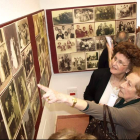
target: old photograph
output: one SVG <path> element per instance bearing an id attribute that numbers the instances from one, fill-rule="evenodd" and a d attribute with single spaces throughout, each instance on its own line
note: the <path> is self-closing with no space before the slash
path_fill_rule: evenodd
<path id="1" fill-rule="evenodd" d="M 90 37 L 93 37 L 94 35 L 94 23 L 88 23 L 84 24 L 75 24 L 74 26 L 76 38 Z"/>
<path id="2" fill-rule="evenodd" d="M 140 32 L 137 32 L 136 37 L 136 44 L 140 49 Z"/>
<path id="3" fill-rule="evenodd" d="M 131 43 L 135 44 L 136 41 L 135 34 L 131 35 L 131 33 L 128 38 L 128 39 Z"/>
<path id="4" fill-rule="evenodd" d="M 94 21 L 94 17 L 93 8 L 87 8 L 89 7 L 85 8 L 82 8 L 74 9 L 74 23 L 90 22 L 93 22 Z"/>
<path id="5" fill-rule="evenodd" d="M 10 131 L 11 137 L 12 138 L 13 138 L 16 132 L 18 127 L 21 120 L 20 109 L 19 110 L 19 105 L 16 92 L 15 87 L 13 83 L 13 80 L 7 87 L 3 94 L 2 95 L 1 99 L 2 105 L 4 112 L 4 113 L 6 120 L 8 126 Z"/>
<path id="6" fill-rule="evenodd" d="M 93 69 L 97 69 L 98 67 L 98 61 L 96 60 L 94 61 L 88 61 L 86 67 L 88 70 Z"/>
<path id="7" fill-rule="evenodd" d="M 95 51 L 96 50 L 95 45 L 95 38 L 85 38 L 81 39 L 77 39 L 76 42 L 77 51 L 79 52 L 80 51 Z"/>
<path id="8" fill-rule="evenodd" d="M 5 42 L 4 41 L 3 31 L 4 30 L 0 29 L 0 45 Z"/>
<path id="9" fill-rule="evenodd" d="M 3 140 L 8 139 L 8 135 L 6 129 L 5 122 L 4 121 L 4 117 L 3 119 L 4 115 L 3 117 L 2 114 L 1 110 L 2 112 L 1 107 L 0 105 L 0 139 Z"/>
<path id="10" fill-rule="evenodd" d="M 15 79 L 15 84 L 17 91 L 18 98 L 20 106 L 21 112 L 23 115 L 24 113 L 26 108 L 29 102 L 29 98 L 28 91 L 26 86 L 25 77 L 25 72 L 23 68 L 23 67 L 17 72 L 19 73 L 15 76 L 14 81 Z"/>
<path id="11" fill-rule="evenodd" d="M 11 25 L 4 27 L 3 31 L 4 29 L 5 38 L 7 46 L 9 57 L 12 70 L 13 75 L 16 73 L 21 64 L 21 58 L 19 46 L 18 39 L 16 31 L 16 28 L 15 23 L 11 24 Z"/>
<path id="12" fill-rule="evenodd" d="M 71 68 L 72 71 L 76 71 L 85 70 L 85 53 L 83 52 L 79 53 L 72 53 L 71 56 L 72 63 Z"/>
<path id="13" fill-rule="evenodd" d="M 96 22 L 95 25 L 95 36 L 109 35 L 115 35 L 115 21 L 109 21 L 107 22 Z"/>
<path id="14" fill-rule="evenodd" d="M 74 38 L 75 38 L 74 29 L 74 25 L 72 24 L 68 24 L 70 25 L 63 25 L 59 26 L 61 25 L 52 27 L 54 28 L 55 40 L 69 39 Z"/>
<path id="15" fill-rule="evenodd" d="M 40 99 L 38 89 L 37 89 L 35 93 L 35 95 L 32 101 L 31 106 L 33 117 L 34 123 L 35 125 L 38 117 L 38 116 L 40 108 Z"/>
<path id="16" fill-rule="evenodd" d="M 16 140 L 23 140 L 27 139 L 26 134 L 24 128 L 23 123 L 22 123 L 19 130 L 18 134 L 16 138 Z"/>
<path id="17" fill-rule="evenodd" d="M 30 103 L 27 109 L 23 118 L 25 128 L 27 139 L 33 139 L 34 137 L 35 129 L 34 125 L 33 118 L 31 111 L 31 108 Z"/>
<path id="18" fill-rule="evenodd" d="M 22 57 L 23 65 L 25 69 L 26 74 L 26 78 L 27 78 L 34 65 L 33 59 L 32 48 L 31 44 L 30 43 L 22 53 Z"/>
<path id="19" fill-rule="evenodd" d="M 72 9 L 70 10 L 62 10 L 52 11 L 53 24 L 55 25 L 62 24 L 66 24 L 73 23 L 73 14 Z"/>
<path id="20" fill-rule="evenodd" d="M 9 58 L 7 52 L 6 44 L 4 43 L 0 45 L 0 93 L 1 93 L 3 89 L 4 89 L 12 77 L 10 66 L 10 63 Z"/>
<path id="21" fill-rule="evenodd" d="M 116 21 L 116 33 L 122 31 L 124 31 L 130 33 L 135 33 L 136 27 L 136 20 L 122 20 L 120 21 Z"/>
<path id="22" fill-rule="evenodd" d="M 28 91 L 30 99 L 31 100 L 35 92 L 37 86 L 36 75 L 34 67 L 31 72 L 26 81 Z"/>
<path id="23" fill-rule="evenodd" d="M 100 59 L 99 58 L 99 52 L 98 51 L 94 51 L 92 52 L 87 52 L 86 55 L 86 61 L 91 61 Z"/>
<path id="24" fill-rule="evenodd" d="M 19 44 L 20 50 L 21 52 L 30 42 L 30 35 L 28 22 L 27 18 L 25 18 L 16 22 L 17 32 L 19 40 Z"/>
<path id="25" fill-rule="evenodd" d="M 44 34 L 44 26 L 43 19 L 42 12 L 39 12 L 38 15 L 38 20 L 40 31 L 40 35 L 43 36 Z"/>
<path id="26" fill-rule="evenodd" d="M 132 3 L 134 4 L 124 4 L 116 5 L 116 19 L 129 19 L 136 18 L 136 13 L 137 7 L 136 3 Z"/>
<path id="27" fill-rule="evenodd" d="M 71 62 L 72 64 L 71 58 L 71 54 L 59 54 L 57 57 L 58 62 L 58 66 L 59 72 L 67 72 L 71 71 Z"/>
<path id="28" fill-rule="evenodd" d="M 105 48 L 106 46 L 106 40 L 105 36 L 99 36 L 95 38 L 95 41 L 97 50 L 100 50 Z"/>
<path id="29" fill-rule="evenodd" d="M 115 20 L 115 5 L 110 5 L 112 6 L 101 6 L 95 7 L 94 14 L 95 12 L 95 21 L 101 21 L 105 20 L 103 21 L 108 20 Z"/>
<path id="30" fill-rule="evenodd" d="M 54 42 L 56 43 L 56 48 L 57 54 L 62 54 L 76 52 L 77 51 L 76 48 L 76 44 L 75 39 L 69 39 L 71 40 L 66 40 L 58 41 Z"/>
<path id="31" fill-rule="evenodd" d="M 34 27 L 35 36 L 36 36 L 40 33 L 40 29 L 39 24 L 38 14 L 34 14 L 36 15 L 33 15 L 33 19 Z"/>

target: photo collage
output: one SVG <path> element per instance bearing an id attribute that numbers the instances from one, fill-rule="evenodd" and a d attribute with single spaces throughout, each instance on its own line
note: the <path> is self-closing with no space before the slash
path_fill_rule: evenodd
<path id="1" fill-rule="evenodd" d="M 131 42 L 135 43 L 136 33 L 135 28 L 136 30 L 136 3 L 126 3 L 124 4 L 119 4 L 99 6 L 88 7 L 78 8 L 72 8 L 57 10 L 51 10 L 52 21 L 53 27 L 54 36 L 55 46 L 57 58 L 58 69 L 58 73 L 80 71 L 93 70 L 98 68 L 98 61 L 101 54 L 103 50 L 106 46 L 106 41 L 105 36 L 111 36 L 113 40 L 116 34 L 121 31 L 129 32 L 129 38 Z"/>

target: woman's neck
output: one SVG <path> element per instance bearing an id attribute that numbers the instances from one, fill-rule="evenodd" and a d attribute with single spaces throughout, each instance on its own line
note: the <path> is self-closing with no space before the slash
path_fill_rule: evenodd
<path id="1" fill-rule="evenodd" d="M 111 78 L 112 76 L 112 80 L 114 80 L 120 82 L 124 80 L 125 76 L 124 74 L 118 75 L 116 75 L 112 74 Z"/>

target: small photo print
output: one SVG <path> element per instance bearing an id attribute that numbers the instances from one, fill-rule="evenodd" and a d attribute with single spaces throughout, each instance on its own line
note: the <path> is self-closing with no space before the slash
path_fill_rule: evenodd
<path id="1" fill-rule="evenodd" d="M 17 97 L 15 87 L 13 83 L 13 80 L 7 87 L 7 88 L 2 95 L 1 100 L 2 105 L 6 120 L 8 126 L 10 131 L 11 138 L 13 138 L 14 137 L 18 127 L 21 120 L 21 118 L 19 106 Z"/>
<path id="2" fill-rule="evenodd" d="M 89 37 L 93 37 L 94 35 L 94 23 L 87 23 L 85 24 L 75 24 L 74 26 L 76 37 L 77 38 Z"/>
<path id="3" fill-rule="evenodd" d="M 136 41 L 135 34 L 132 35 L 131 33 L 128 38 L 129 42 L 133 43 L 134 45 Z"/>
<path id="4" fill-rule="evenodd" d="M 92 52 L 87 52 L 86 55 L 86 61 L 92 61 L 100 59 L 99 58 L 99 52 L 98 51 L 94 51 Z"/>
<path id="5" fill-rule="evenodd" d="M 97 69 L 98 67 L 98 61 L 88 61 L 87 64 L 86 68 L 90 70 L 91 69 Z"/>
<path id="6" fill-rule="evenodd" d="M 96 46 L 97 50 L 101 50 L 105 48 L 106 46 L 106 40 L 105 36 L 99 36 L 95 38 Z"/>
<path id="7" fill-rule="evenodd" d="M 79 52 L 80 50 L 80 52 L 85 51 L 95 51 L 96 50 L 95 43 L 95 38 L 84 38 L 80 39 L 77 39 L 76 42 L 77 51 Z"/>
<path id="8" fill-rule="evenodd" d="M 95 25 L 95 36 L 109 35 L 115 35 L 115 21 L 109 21 L 107 22 L 96 22 Z"/>
<path id="9" fill-rule="evenodd" d="M 71 58 L 71 54 L 60 54 L 57 56 L 58 62 L 58 66 L 59 72 L 70 72 L 72 68 L 71 64 L 72 62 Z"/>
<path id="10" fill-rule="evenodd" d="M 85 53 L 83 52 L 81 53 L 72 53 L 71 55 L 72 61 L 72 65 L 71 68 L 72 66 L 72 71 L 78 71 L 85 70 Z"/>
<path id="11" fill-rule="evenodd" d="M 136 44 L 140 49 L 140 33 L 139 31 L 136 35 Z"/>
<path id="12" fill-rule="evenodd" d="M 35 36 L 36 36 L 40 33 L 40 29 L 39 24 L 38 14 L 34 14 L 36 15 L 33 15 L 33 20 L 34 26 Z"/>
<path id="13" fill-rule="evenodd" d="M 124 31 L 130 33 L 135 33 L 136 29 L 136 20 L 119 20 L 121 21 L 116 21 L 116 33 L 122 31 Z"/>
<path id="14" fill-rule="evenodd" d="M 93 14 L 93 8 L 77 8 L 79 9 L 74 9 L 74 23 L 90 22 L 93 22 L 94 20 L 94 15 L 93 17 L 94 12 Z"/>
<path id="15" fill-rule="evenodd" d="M 12 24 L 3 28 L 5 36 L 5 38 L 7 46 L 9 57 L 12 70 L 13 75 L 15 74 L 21 65 L 21 58 L 19 46 L 17 34 L 16 29 L 15 23 Z"/>
<path id="16" fill-rule="evenodd" d="M 113 6 L 101 6 L 95 7 L 94 14 L 95 12 L 95 21 L 104 21 L 111 20 L 115 20 L 115 5 L 111 5 Z"/>
<path id="17" fill-rule="evenodd" d="M 62 54 L 76 52 L 77 51 L 76 48 L 76 44 L 75 39 L 69 39 L 71 40 L 66 40 L 58 41 L 54 42 L 56 43 L 56 46 L 57 54 Z"/>
<path id="18" fill-rule="evenodd" d="M 1 46 L 3 42 L 4 44 L 4 40 L 3 31 L 4 30 L 0 29 L 0 44 Z"/>
<path id="19" fill-rule="evenodd" d="M 54 28 L 55 40 L 69 39 L 74 38 L 75 38 L 74 29 L 74 25 L 72 24 L 68 25 L 64 25 L 58 26 L 54 26 Z"/>
<path id="20" fill-rule="evenodd" d="M 55 25 L 62 24 L 68 24 L 73 23 L 73 14 L 72 10 L 58 10 L 60 11 L 56 10 L 58 11 L 52 11 L 53 24 Z"/>
<path id="21" fill-rule="evenodd" d="M 30 42 L 30 35 L 28 22 L 27 18 L 25 18 L 21 20 L 16 22 L 17 32 L 19 40 L 19 44 L 20 50 L 21 52 Z"/>
<path id="22" fill-rule="evenodd" d="M 24 69 L 25 69 L 26 77 L 27 78 L 30 72 L 33 67 L 34 62 L 33 61 L 32 47 L 30 43 L 22 53 L 22 58 Z"/>
<path id="23" fill-rule="evenodd" d="M 137 7 L 136 3 L 132 3 L 134 4 L 126 4 L 116 5 L 116 19 L 129 19 L 136 18 L 136 15 Z"/>
<path id="24" fill-rule="evenodd" d="M 18 98 L 19 102 L 22 115 L 23 115 L 27 106 L 29 102 L 29 98 L 28 91 L 26 86 L 25 77 L 25 72 L 23 68 L 24 67 L 22 67 L 17 74 L 14 79 L 15 80 L 15 84 L 17 91 Z"/>

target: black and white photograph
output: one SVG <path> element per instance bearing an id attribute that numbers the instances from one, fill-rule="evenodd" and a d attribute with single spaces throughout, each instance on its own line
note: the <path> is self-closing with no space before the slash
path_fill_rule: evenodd
<path id="1" fill-rule="evenodd" d="M 39 12 L 38 15 L 38 20 L 40 31 L 40 35 L 43 36 L 44 34 L 44 24 L 42 14 L 42 12 Z"/>
<path id="2" fill-rule="evenodd" d="M 58 62 L 59 73 L 60 72 L 70 72 L 72 67 L 71 66 L 72 61 L 71 58 L 71 54 L 60 54 L 57 56 Z"/>
<path id="3" fill-rule="evenodd" d="M 25 77 L 25 72 L 23 68 L 23 66 L 18 72 L 14 79 L 15 81 L 15 85 L 17 90 L 17 94 L 19 102 L 22 115 L 23 115 L 27 106 L 29 102 L 29 98 L 28 91 L 26 86 Z"/>
<path id="4" fill-rule="evenodd" d="M 20 50 L 21 52 L 30 42 L 30 35 L 28 22 L 27 18 L 25 18 L 16 22 L 17 32 L 19 40 L 19 44 Z"/>
<path id="5" fill-rule="evenodd" d="M 95 25 L 95 36 L 111 35 L 115 35 L 115 21 L 108 21 L 106 22 L 96 22 Z"/>
<path id="6" fill-rule="evenodd" d="M 33 18 L 34 28 L 35 36 L 36 36 L 40 33 L 40 29 L 39 24 L 38 14 L 36 14 L 32 16 Z"/>
<path id="7" fill-rule="evenodd" d="M 34 137 L 35 129 L 34 125 L 33 118 L 31 111 L 31 106 L 29 105 L 24 115 L 23 120 L 25 128 L 27 139 L 33 139 Z"/>
<path id="8" fill-rule="evenodd" d="M 88 61 L 86 67 L 88 69 L 97 69 L 98 67 L 98 61 L 96 60 L 94 61 Z"/>
<path id="9" fill-rule="evenodd" d="M 93 8 L 77 8 L 79 9 L 74 9 L 74 23 L 90 22 L 93 22 L 94 21 L 94 17 Z"/>
<path id="10" fill-rule="evenodd" d="M 3 42 L 4 44 L 4 38 L 2 29 L 0 29 L 0 44 L 1 46 Z"/>
<path id="11" fill-rule="evenodd" d="M 7 133 L 5 124 L 4 119 L 2 115 L 1 109 L 1 105 L 0 108 L 0 139 L 3 140 L 8 139 L 8 134 Z"/>
<path id="12" fill-rule="evenodd" d="M 100 59 L 99 58 L 99 52 L 98 51 L 95 51 L 91 52 L 86 52 L 86 61 L 91 61 Z"/>
<path id="13" fill-rule="evenodd" d="M 30 100 L 31 100 L 35 92 L 37 86 L 36 75 L 34 67 L 31 72 L 26 81 L 28 91 Z"/>
<path id="14" fill-rule="evenodd" d="M 116 21 L 116 33 L 121 32 L 119 31 L 124 31 L 130 33 L 135 33 L 136 29 L 136 20 L 119 20 L 121 21 Z"/>
<path id="15" fill-rule="evenodd" d="M 26 77 L 27 78 L 34 65 L 33 59 L 32 48 L 31 44 L 30 43 L 22 53 L 22 58 L 24 69 L 25 69 Z"/>
<path id="16" fill-rule="evenodd" d="M 85 53 L 83 52 L 79 53 L 72 53 L 71 56 L 72 63 L 71 68 L 72 66 L 72 71 L 78 71 L 85 70 Z"/>
<path id="17" fill-rule="evenodd" d="M 53 24 L 55 25 L 62 24 L 68 24 L 73 23 L 73 13 L 72 9 L 70 10 L 61 10 L 57 11 L 59 10 L 55 11 L 52 11 Z"/>
<path id="18" fill-rule="evenodd" d="M 7 124 L 9 128 L 11 136 L 11 138 L 13 138 L 16 132 L 18 127 L 21 120 L 20 109 L 19 110 L 19 105 L 18 101 L 15 87 L 13 81 L 11 81 L 2 95 L 1 100 L 2 105 L 3 109 Z"/>
<path id="19" fill-rule="evenodd" d="M 112 6 L 99 6 L 95 7 L 94 14 L 95 12 L 95 21 L 100 21 L 111 20 L 115 20 L 115 5 L 110 5 Z"/>
<path id="20" fill-rule="evenodd" d="M 35 125 L 38 117 L 38 116 L 40 108 L 40 99 L 38 89 L 36 89 L 35 95 L 32 101 L 31 106 L 33 117 L 34 123 Z"/>
<path id="21" fill-rule="evenodd" d="M 5 38 L 7 46 L 9 57 L 12 71 L 13 75 L 15 74 L 21 65 L 21 56 L 19 47 L 18 38 L 17 36 L 15 23 L 12 24 L 3 28 L 5 36 Z"/>
<path id="22" fill-rule="evenodd" d="M 89 37 L 93 37 L 94 35 L 94 23 L 87 23 L 85 24 L 75 24 L 74 26 L 76 38 L 80 38 Z"/>
<path id="23" fill-rule="evenodd" d="M 80 39 L 77 39 L 76 42 L 77 52 L 78 52 L 81 51 L 79 52 L 86 51 L 95 51 L 96 50 L 95 43 L 95 38 L 84 38 Z"/>
<path id="24" fill-rule="evenodd" d="M 2 91 L 6 86 L 11 79 L 12 77 L 10 65 L 10 63 L 7 51 L 6 44 L 4 43 L 0 45 L 0 94 Z"/>
<path id="25" fill-rule="evenodd" d="M 16 138 L 16 140 L 26 140 L 27 139 L 26 135 L 23 124 L 21 124 L 20 129 Z"/>
<path id="26" fill-rule="evenodd" d="M 136 3 L 131 3 L 133 4 L 124 4 L 116 5 L 116 19 L 129 19 L 136 18 L 136 15 L 137 7 Z"/>
<path id="27" fill-rule="evenodd" d="M 66 40 L 58 41 L 54 42 L 56 43 L 56 48 L 57 54 L 62 54 L 76 52 L 77 51 L 76 48 L 76 44 L 75 39 L 69 39 L 71 40 Z"/>
<path id="28" fill-rule="evenodd" d="M 135 34 L 130 35 L 132 34 L 130 34 L 128 38 L 129 42 L 133 43 L 134 45 L 136 41 Z"/>
<path id="29" fill-rule="evenodd" d="M 98 50 L 104 49 L 106 46 L 106 40 L 105 36 L 99 36 L 95 38 L 96 48 Z"/>
<path id="30" fill-rule="evenodd" d="M 73 24 L 69 24 L 67 25 L 63 25 L 59 26 L 61 25 L 57 26 L 52 27 L 54 28 L 55 40 L 69 39 L 74 38 L 75 38 L 74 25 Z"/>

